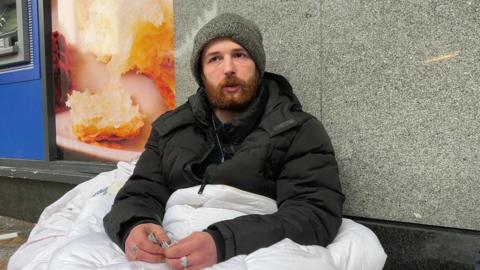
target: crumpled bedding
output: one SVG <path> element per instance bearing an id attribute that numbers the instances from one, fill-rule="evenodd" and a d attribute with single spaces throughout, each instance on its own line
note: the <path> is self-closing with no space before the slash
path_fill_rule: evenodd
<path id="1" fill-rule="evenodd" d="M 26 242 L 15 253 L 9 261 L 7 270 L 24 269 L 47 270 L 134 269 L 157 270 L 170 269 L 165 263 L 153 264 L 139 261 L 129 262 L 121 249 L 109 239 L 104 230 L 102 219 L 109 210 L 118 191 L 132 173 L 135 164 L 119 162 L 115 170 L 103 173 L 77 186 L 44 210 Z M 289 239 L 285 239 L 269 247 L 260 249 L 250 254 L 237 256 L 208 268 L 216 270 L 226 269 L 233 270 L 301 269 L 344 270 L 371 270 L 382 269 L 387 257 L 375 234 L 366 227 L 348 219 L 344 218 L 338 234 L 333 242 L 328 247 L 299 245 Z M 198 186 L 176 191 L 169 200 L 163 223 L 164 228 L 176 242 L 194 231 L 200 231 L 215 222 L 248 214 L 266 214 L 274 212 L 278 209 L 274 200 L 224 185 L 207 185 L 202 195 L 197 194 Z"/>

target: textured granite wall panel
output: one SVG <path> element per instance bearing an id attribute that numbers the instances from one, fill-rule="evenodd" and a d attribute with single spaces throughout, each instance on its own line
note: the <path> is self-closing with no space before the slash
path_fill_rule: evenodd
<path id="1" fill-rule="evenodd" d="M 178 103 L 184 102 L 197 88 L 190 73 L 189 58 L 194 33 L 209 19 L 222 12 L 236 12 L 257 22 L 263 33 L 267 56 L 267 70 L 283 74 L 289 79 L 306 110 L 321 119 L 329 132 L 337 152 L 342 181 L 347 197 L 345 214 L 365 217 L 480 230 L 480 128 L 480 1 L 425 0 L 421 1 L 401 0 L 370 1 L 354 0 L 339 1 L 331 0 L 246 0 L 242 1 L 224 0 L 220 1 L 176 0 L 174 4 L 175 14 Z"/>

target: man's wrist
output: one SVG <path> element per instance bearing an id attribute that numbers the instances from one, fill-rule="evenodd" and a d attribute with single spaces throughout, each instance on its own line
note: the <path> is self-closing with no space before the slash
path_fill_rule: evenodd
<path id="1" fill-rule="evenodd" d="M 221 262 L 225 260 L 225 245 L 223 237 L 219 231 L 212 229 L 205 229 L 204 232 L 206 232 L 210 234 L 214 240 L 216 246 L 217 256 L 217 262 Z"/>

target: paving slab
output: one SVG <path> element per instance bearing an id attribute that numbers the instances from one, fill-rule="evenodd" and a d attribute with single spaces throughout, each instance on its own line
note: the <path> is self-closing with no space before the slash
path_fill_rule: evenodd
<path id="1" fill-rule="evenodd" d="M 9 258 L 13 255 L 16 250 L 26 241 L 31 231 L 35 224 L 30 222 L 25 221 L 11 218 L 10 217 L 0 216 L 0 239 L 4 236 L 7 236 L 13 234 L 17 234 L 17 236 L 8 239 L 0 240 L 0 266 L 0 270 L 6 270 Z"/>

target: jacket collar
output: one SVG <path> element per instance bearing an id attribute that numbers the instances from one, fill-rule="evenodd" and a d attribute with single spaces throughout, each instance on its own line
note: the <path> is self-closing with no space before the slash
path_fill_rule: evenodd
<path id="1" fill-rule="evenodd" d="M 269 94 L 267 88 L 266 90 L 263 84 L 259 88 L 259 93 L 255 99 L 247 108 L 242 114 L 231 123 L 217 125 L 215 131 L 219 134 L 220 138 L 223 142 L 234 142 L 238 143 L 242 141 L 255 127 L 259 125 L 260 121 L 265 109 Z M 215 118 L 217 117 L 214 114 L 211 115 Z"/>

